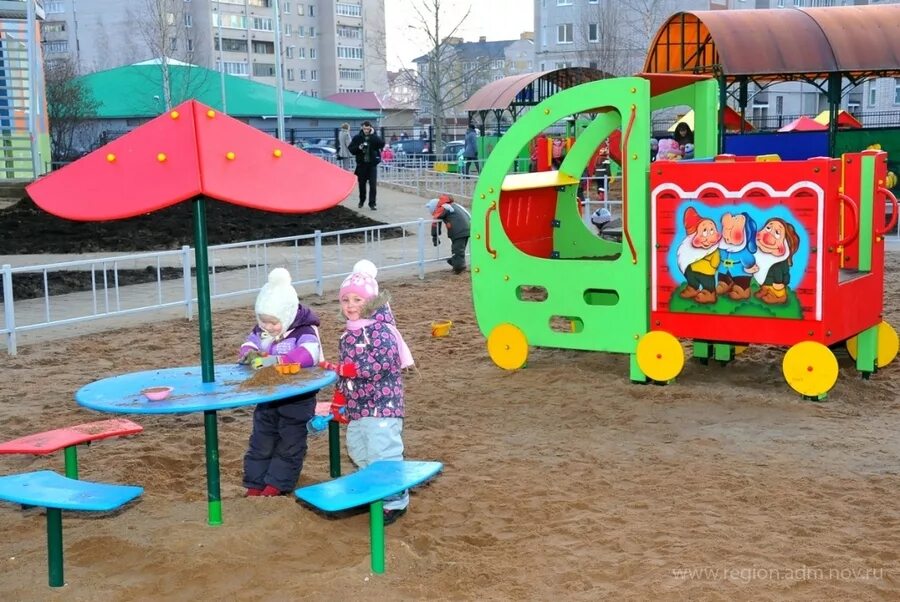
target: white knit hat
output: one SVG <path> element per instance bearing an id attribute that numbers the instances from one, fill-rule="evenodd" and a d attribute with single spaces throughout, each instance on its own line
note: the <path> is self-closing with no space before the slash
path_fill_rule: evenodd
<path id="1" fill-rule="evenodd" d="M 353 293 L 366 300 L 376 297 L 379 293 L 379 288 L 376 280 L 377 272 L 377 268 L 370 260 L 360 260 L 354 265 L 352 273 L 346 277 L 340 287 L 339 298 L 343 298 L 346 294 Z"/>
<path id="2" fill-rule="evenodd" d="M 255 305 L 255 311 L 257 315 L 264 314 L 277 318 L 281 323 L 283 331 L 288 329 L 295 319 L 299 306 L 299 300 L 296 290 L 293 286 L 291 276 L 285 268 L 275 268 L 269 274 L 267 283 L 262 287 L 257 297 Z"/>

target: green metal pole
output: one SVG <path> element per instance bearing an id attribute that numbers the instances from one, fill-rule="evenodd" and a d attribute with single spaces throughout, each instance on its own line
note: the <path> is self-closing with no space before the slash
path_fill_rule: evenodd
<path id="1" fill-rule="evenodd" d="M 378 500 L 370 504 L 370 530 L 371 564 L 372 571 L 377 574 L 384 574 L 385 566 L 384 515 L 383 514 L 383 500 Z"/>
<path id="2" fill-rule="evenodd" d="M 208 501 L 208 525 L 222 525 L 222 509 L 220 489 L 220 480 L 219 457 L 217 425 L 217 414 L 215 410 L 204 411 L 205 445 L 206 453 Z"/>
<path id="3" fill-rule="evenodd" d="M 60 587 L 64 585 L 63 553 L 62 532 L 62 518 L 61 509 L 57 508 L 46 508 L 47 532 L 48 551 L 49 587 Z"/>
<path id="4" fill-rule="evenodd" d="M 828 130 L 829 156 L 834 158 L 835 154 L 838 122 L 837 121 L 841 97 L 841 82 L 842 80 L 840 72 L 834 72 L 828 74 L 828 88 L 827 92 L 829 105 L 829 126 Z"/>
<path id="5" fill-rule="evenodd" d="M 194 199 L 194 226 L 196 277 L 197 289 L 201 355 L 201 366 L 202 382 L 206 383 L 215 381 L 212 333 L 211 304 L 208 271 L 208 258 L 205 201 L 201 196 Z M 222 525 L 222 518 L 217 421 L 216 411 L 204 411 L 204 419 L 206 462 L 207 466 L 208 520 L 209 525 Z"/>
<path id="6" fill-rule="evenodd" d="M 334 420 L 328 422 L 329 436 L 329 453 L 330 475 L 333 479 L 341 476 L 340 432 L 340 424 Z"/>
<path id="7" fill-rule="evenodd" d="M 196 274 L 200 338 L 202 382 L 214 382 L 214 364 L 212 334 L 211 303 L 208 270 L 208 256 L 205 201 L 201 196 L 193 201 L 194 213 L 194 229 Z"/>
<path id="8" fill-rule="evenodd" d="M 65 473 L 68 478 L 79 479 L 78 472 L 77 447 L 73 445 L 65 448 L 64 449 Z"/>

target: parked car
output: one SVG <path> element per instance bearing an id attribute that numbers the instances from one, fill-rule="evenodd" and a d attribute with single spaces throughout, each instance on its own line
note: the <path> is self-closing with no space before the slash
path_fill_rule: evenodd
<path id="1" fill-rule="evenodd" d="M 333 147 L 321 145 L 310 145 L 301 149 L 308 153 L 329 161 L 335 160 L 336 156 L 336 151 Z"/>
<path id="2" fill-rule="evenodd" d="M 420 163 L 423 162 L 433 162 L 435 157 L 431 150 L 430 145 L 428 140 L 416 139 L 399 140 L 391 145 L 394 154 L 394 162 L 399 165 Z"/>
<path id="3" fill-rule="evenodd" d="M 454 162 L 458 160 L 459 154 L 464 148 L 465 144 L 465 140 L 456 140 L 448 142 L 444 145 L 440 160 L 445 161 Z"/>

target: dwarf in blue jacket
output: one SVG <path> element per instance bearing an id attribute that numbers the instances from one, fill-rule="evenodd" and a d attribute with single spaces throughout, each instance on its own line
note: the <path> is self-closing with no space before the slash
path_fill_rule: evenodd
<path id="1" fill-rule="evenodd" d="M 750 287 L 752 279 L 752 274 L 759 270 L 754 254 L 757 250 L 756 241 L 757 225 L 748 213 L 744 212 L 737 215 L 725 213 L 722 218 L 722 237 L 719 243 L 720 261 L 718 269 L 716 291 L 717 295 L 726 295 L 734 301 L 749 299 L 751 292 Z"/>

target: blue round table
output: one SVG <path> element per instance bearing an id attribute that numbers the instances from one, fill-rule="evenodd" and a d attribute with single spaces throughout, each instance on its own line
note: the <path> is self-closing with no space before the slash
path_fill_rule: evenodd
<path id="1" fill-rule="evenodd" d="M 337 373 L 316 368 L 303 369 L 297 374 L 284 376 L 284 384 L 273 386 L 242 387 L 243 383 L 255 373 L 251 368 L 233 364 L 221 364 L 214 367 L 215 382 L 202 382 L 201 367 L 196 366 L 136 372 L 103 379 L 89 384 L 76 391 L 75 398 L 79 405 L 102 412 L 120 414 L 177 414 L 203 412 L 204 416 L 209 514 L 208 524 L 217 525 L 222 523 L 216 411 L 286 399 L 316 391 L 337 381 Z M 140 394 L 145 388 L 170 385 L 174 389 L 169 397 L 161 401 L 152 401 Z"/>

